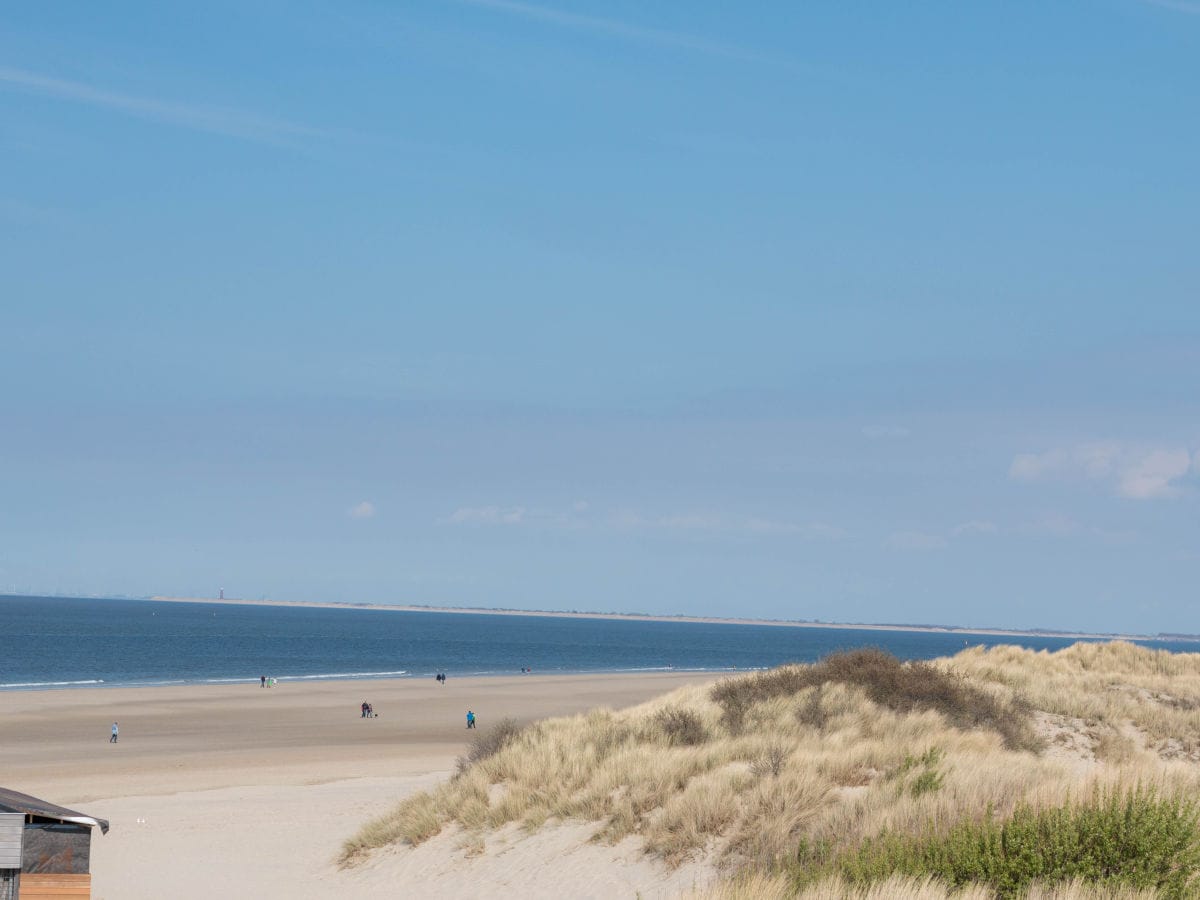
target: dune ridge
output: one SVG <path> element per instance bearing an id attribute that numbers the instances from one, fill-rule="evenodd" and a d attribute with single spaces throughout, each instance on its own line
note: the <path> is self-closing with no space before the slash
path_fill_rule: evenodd
<path id="1" fill-rule="evenodd" d="M 1108 797 L 1119 805 L 1133 791 L 1148 792 L 1151 818 L 1200 789 L 1200 655 L 1172 654 L 1114 641 L 1039 652 L 1012 647 L 974 648 L 932 663 L 889 664 L 862 653 L 847 666 L 798 666 L 724 681 L 714 686 L 693 683 L 627 710 L 600 709 L 511 729 L 439 787 L 418 793 L 363 827 L 344 847 L 342 861 L 350 869 L 379 852 L 410 853 L 452 829 L 464 859 L 486 852 L 493 834 L 517 827 L 530 834 L 583 824 L 590 841 L 613 846 L 636 840 L 644 854 L 669 866 L 699 867 L 713 876 L 693 889 L 711 899 L 756 896 L 947 896 L 954 886 L 944 878 L 900 872 L 863 883 L 845 881 L 855 870 L 845 860 L 882 835 L 945 837 L 958 825 L 1008 820 L 1022 810 L 1053 811 Z M 1032 879 L 1006 894 L 991 884 L 965 884 L 987 896 L 1073 897 L 1179 895 L 1171 886 L 1197 887 L 1195 870 L 1170 880 L 1149 874 L 1139 884 L 1111 876 Z M 1185 863 L 1200 868 L 1191 831 Z"/>

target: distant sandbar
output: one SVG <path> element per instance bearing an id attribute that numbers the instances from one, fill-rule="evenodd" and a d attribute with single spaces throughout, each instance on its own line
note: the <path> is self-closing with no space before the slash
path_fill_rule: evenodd
<path id="1" fill-rule="evenodd" d="M 429 612 L 459 614 L 521 616 L 567 618 L 767 626 L 824 629 L 846 629 L 893 632 L 935 633 L 990 636 L 1039 637 L 1071 639 L 1130 640 L 1189 640 L 1193 636 L 1179 635 L 1170 636 L 1075 632 L 1033 629 L 1029 630 L 950 626 L 893 624 L 837 623 L 768 619 L 705 617 L 681 615 L 656 615 L 629 613 L 532 610 L 362 603 L 225 598 L 194 598 L 155 596 L 147 599 L 156 602 L 163 602 L 374 610 L 400 612 Z"/>

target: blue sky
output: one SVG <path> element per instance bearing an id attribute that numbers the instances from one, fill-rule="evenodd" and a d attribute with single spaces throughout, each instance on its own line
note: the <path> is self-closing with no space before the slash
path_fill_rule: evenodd
<path id="1" fill-rule="evenodd" d="M 1195 633 L 1192 599 L 1200 570 L 1200 115 L 1200 2 L 1120 0 L 1015 5 L 996 3 L 624 3 L 417 0 L 407 3 L 28 4 L 4 10 L 0 57 L 0 590 L 234 596 Z"/>

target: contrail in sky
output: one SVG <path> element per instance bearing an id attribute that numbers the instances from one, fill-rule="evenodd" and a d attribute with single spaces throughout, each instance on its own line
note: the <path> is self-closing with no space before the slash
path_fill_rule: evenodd
<path id="1" fill-rule="evenodd" d="M 1194 15 L 1200 15 L 1200 2 L 1195 2 L 1195 0 L 1141 0 L 1146 4 Z"/>
<path id="2" fill-rule="evenodd" d="M 577 30 L 588 31 L 627 40 L 670 46 L 714 55 L 747 60 L 768 61 L 757 54 L 739 47 L 723 44 L 685 33 L 634 25 L 617 20 L 565 11 L 515 0 L 456 0 L 456 2 Z"/>
<path id="3" fill-rule="evenodd" d="M 0 87 L 114 111 L 133 117 L 217 135 L 264 143 L 286 144 L 300 138 L 320 136 L 321 132 L 304 126 L 227 107 L 179 103 L 125 94 L 88 84 L 54 77 L 17 68 L 0 66 Z"/>

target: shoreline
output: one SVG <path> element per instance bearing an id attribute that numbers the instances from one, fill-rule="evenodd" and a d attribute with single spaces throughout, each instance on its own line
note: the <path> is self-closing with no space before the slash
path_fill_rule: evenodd
<path id="1" fill-rule="evenodd" d="M 1173 642 L 1200 640 L 1200 636 L 1181 635 L 1177 636 L 1071 631 L 1031 630 L 955 626 L 808 622 L 792 620 L 589 612 L 505 609 L 341 602 L 331 601 L 297 601 L 266 599 L 214 598 L 197 598 L 158 595 L 147 598 L 136 598 L 146 602 L 293 607 L 400 612 L 417 612 L 468 615 L 487 615 L 654 622 L 677 622 L 703 624 L 748 625 L 835 630 L 852 630 L 889 632 L 1077 639 Z"/>
<path id="2" fill-rule="evenodd" d="M 454 672 L 453 679 L 467 681 L 510 678 L 526 679 L 540 677 L 576 679 L 679 675 L 686 677 L 721 677 L 728 674 L 743 674 L 767 670 L 766 666 L 703 668 L 665 666 L 657 668 L 612 669 L 596 670 L 530 669 L 527 673 L 500 671 L 470 673 Z M 208 688 L 257 686 L 261 682 L 258 676 L 206 678 L 194 680 L 177 679 L 136 682 L 95 679 L 54 682 L 31 682 L 7 685 L 0 683 L 0 696 L 11 693 L 116 690 L 137 690 L 183 688 Z M 359 684 L 370 685 L 393 681 L 400 682 L 426 681 L 436 673 L 387 672 L 374 674 L 271 675 L 279 685 L 293 686 L 333 684 Z"/>

